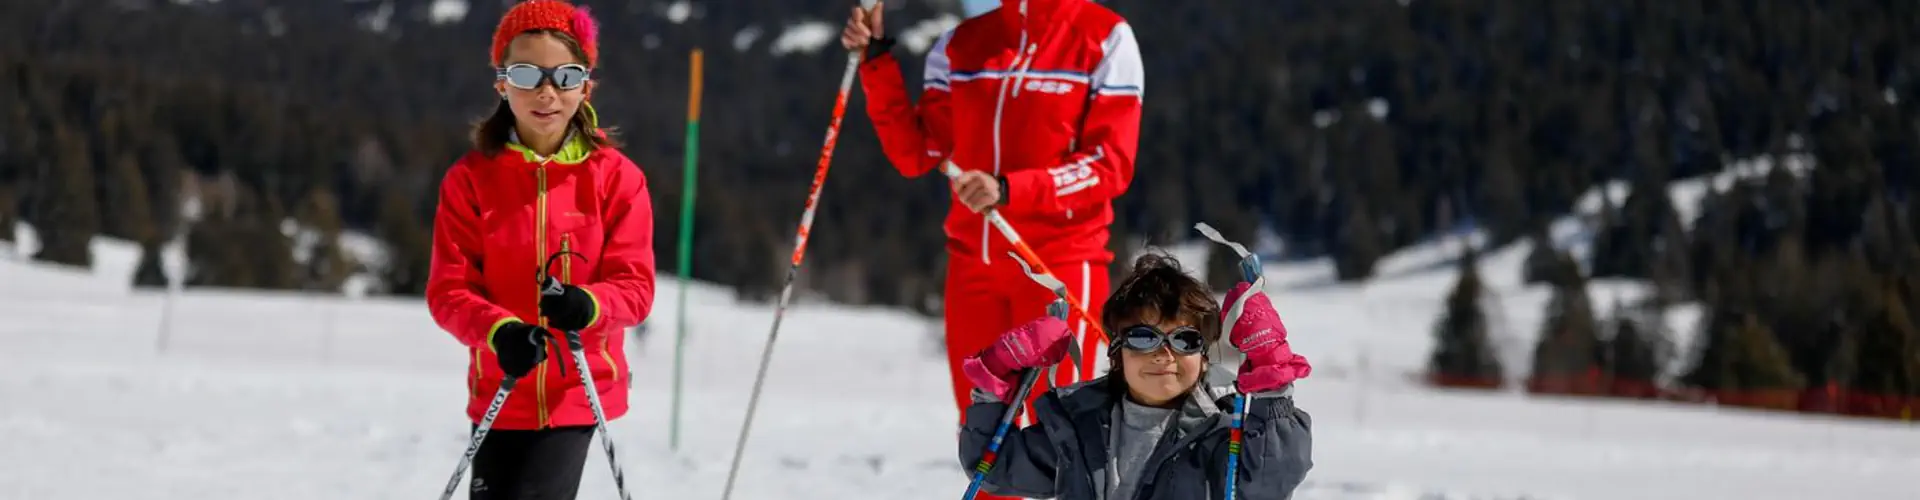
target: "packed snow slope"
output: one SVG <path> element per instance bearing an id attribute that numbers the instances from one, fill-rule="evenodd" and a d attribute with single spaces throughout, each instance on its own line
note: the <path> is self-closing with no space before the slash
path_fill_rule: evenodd
<path id="1" fill-rule="evenodd" d="M 25 261 L 32 233 L 22 227 L 20 248 L 0 249 L 0 433 L 0 499 L 419 499 L 439 493 L 466 443 L 464 350 L 432 323 L 422 301 L 190 290 L 176 297 L 129 289 L 135 250 L 123 242 L 97 240 L 94 270 L 64 269 Z M 1299 350 L 1316 363 L 1316 374 L 1299 385 L 1298 400 L 1314 415 L 1316 467 L 1295 499 L 1698 499 L 1911 498 L 1913 473 L 1920 470 L 1920 426 L 1657 403 L 1530 398 L 1516 393 L 1460 393 L 1427 389 L 1414 381 L 1431 344 L 1430 327 L 1454 278 L 1448 244 L 1407 249 L 1382 263 L 1381 278 L 1364 286 L 1328 285 L 1325 262 L 1271 267 L 1271 290 Z M 947 372 L 926 320 L 897 310 L 802 302 L 787 314 L 744 465 L 737 499 L 885 499 L 957 497 L 966 484 L 953 444 L 955 410 L 949 406 Z M 631 353 L 636 382 L 633 413 L 611 425 L 636 499 L 718 499 L 772 313 L 769 305 L 736 303 L 725 289 L 701 283 L 689 287 L 682 441 L 678 452 L 668 449 L 677 283 L 661 281 L 651 332 Z M 1523 358 L 1547 293 L 1519 284 L 1520 245 L 1487 255 L 1482 272 L 1502 301 L 1509 353 Z M 614 498 L 604 452 L 594 446 L 585 472 L 582 498 Z M 1631 283 L 1601 283 L 1595 298 L 1638 293 Z M 1197 264 L 1206 247 L 1176 248 L 1176 253 Z"/>

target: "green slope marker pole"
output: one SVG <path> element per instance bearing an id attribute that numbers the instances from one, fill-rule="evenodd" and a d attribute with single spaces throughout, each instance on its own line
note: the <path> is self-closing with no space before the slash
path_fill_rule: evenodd
<path id="1" fill-rule="evenodd" d="M 696 48 L 691 51 L 690 84 L 685 152 L 683 199 L 679 230 L 678 255 L 679 293 L 677 312 L 670 439 L 670 449 L 677 452 L 679 443 L 682 390 L 683 356 L 688 322 L 687 317 L 687 291 L 691 276 L 692 231 L 694 220 L 697 168 L 697 149 L 699 133 L 699 118 L 702 84 L 702 63 L 703 55 L 700 49 Z"/>

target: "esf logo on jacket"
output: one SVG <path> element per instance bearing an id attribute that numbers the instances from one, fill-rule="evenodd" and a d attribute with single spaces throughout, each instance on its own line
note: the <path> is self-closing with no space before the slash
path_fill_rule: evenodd
<path id="1" fill-rule="evenodd" d="M 1074 83 L 1065 81 L 1055 80 L 1046 80 L 1034 79 L 1027 82 L 1024 87 L 1025 91 L 1036 92 L 1040 92 L 1050 94 L 1066 94 L 1074 90 Z"/>
<path id="2" fill-rule="evenodd" d="M 1063 166 L 1049 169 L 1049 174 L 1053 177 L 1055 189 L 1071 194 L 1091 186 L 1096 185 L 1099 181 L 1090 165 L 1085 160 Z"/>

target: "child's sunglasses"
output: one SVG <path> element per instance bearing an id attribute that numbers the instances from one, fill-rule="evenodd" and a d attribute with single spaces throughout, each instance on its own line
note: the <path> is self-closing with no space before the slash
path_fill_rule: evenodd
<path id="1" fill-rule="evenodd" d="M 1183 355 L 1198 354 L 1205 350 L 1205 338 L 1197 329 L 1187 326 L 1178 327 L 1169 332 L 1163 332 L 1153 326 L 1143 324 L 1127 327 L 1122 332 L 1122 339 L 1119 345 L 1138 352 L 1148 353 L 1158 350 L 1162 345 L 1166 345 L 1175 353 Z"/>
<path id="2" fill-rule="evenodd" d="M 513 87 L 525 90 L 535 90 L 545 81 L 551 81 L 558 90 L 571 90 L 579 88 L 587 82 L 590 77 L 590 71 L 585 66 L 577 64 L 566 64 L 551 68 L 543 68 L 530 64 L 512 64 L 497 71 L 497 78 L 504 80 Z"/>

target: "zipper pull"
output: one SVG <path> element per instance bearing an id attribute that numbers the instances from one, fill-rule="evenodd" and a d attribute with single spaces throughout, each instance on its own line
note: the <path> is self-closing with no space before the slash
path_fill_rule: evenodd
<path id="1" fill-rule="evenodd" d="M 1025 55 L 1017 53 L 1014 61 L 1009 69 L 1013 71 L 1014 83 L 1011 95 L 1012 98 L 1016 98 L 1020 95 L 1022 84 L 1024 80 L 1024 72 L 1022 69 L 1022 60 Z"/>
<path id="2" fill-rule="evenodd" d="M 571 232 L 562 232 L 561 252 L 562 256 L 562 282 L 568 284 L 572 284 L 571 269 L 571 263 L 572 259 L 566 255 L 571 254 L 570 243 Z"/>
<path id="3" fill-rule="evenodd" d="M 1017 74 L 1012 95 L 1017 98 L 1021 91 L 1025 77 L 1037 50 L 1037 43 L 1027 45 L 1025 53 L 1023 57 L 1016 57 L 1015 61 Z"/>

